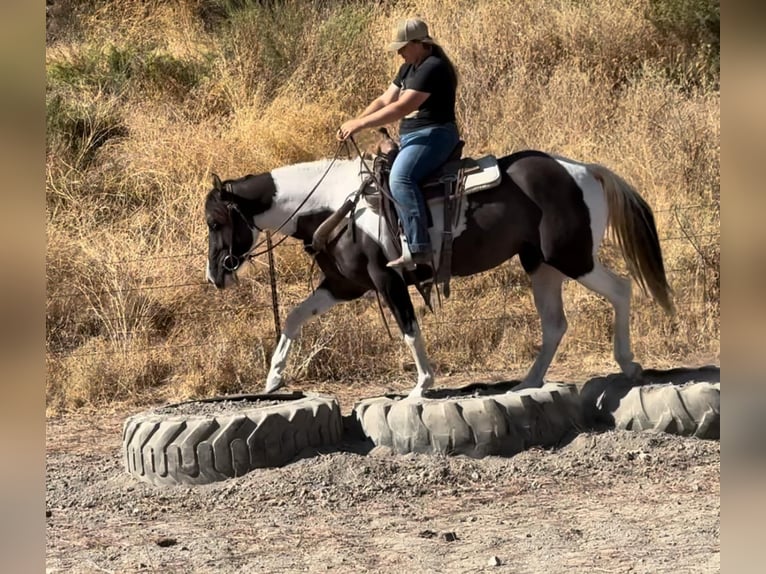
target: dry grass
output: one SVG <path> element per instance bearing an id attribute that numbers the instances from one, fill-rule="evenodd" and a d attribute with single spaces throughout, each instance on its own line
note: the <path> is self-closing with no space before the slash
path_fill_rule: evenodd
<path id="1" fill-rule="evenodd" d="M 704 64 L 687 61 L 678 69 L 678 44 L 660 33 L 646 17 L 651 1 L 606 0 L 596 3 L 521 0 L 368 3 L 285 0 L 276 13 L 256 5 L 226 13 L 224 2 L 186 0 L 172 3 L 84 3 L 48 45 L 47 262 L 48 405 L 55 410 L 122 400 L 141 402 L 255 390 L 262 386 L 275 338 L 268 270 L 263 257 L 238 289 L 219 294 L 203 284 L 206 242 L 202 202 L 212 172 L 232 177 L 333 154 L 333 129 L 384 89 L 398 62 L 382 52 L 394 20 L 416 12 L 425 17 L 460 71 L 459 120 L 469 154 L 504 153 L 530 147 L 606 165 L 630 181 L 654 209 L 678 313 L 671 319 L 641 293 L 634 296 L 633 335 L 636 356 L 647 365 L 658 366 L 717 359 L 719 352 L 719 91 L 689 75 Z M 523 271 L 515 261 L 483 276 L 453 281 L 453 296 L 434 317 L 415 296 L 433 362 L 441 375 L 482 372 L 522 376 L 539 345 L 539 325 Z M 411 359 L 399 339 L 389 340 L 375 300 L 366 298 L 333 311 L 305 328 L 288 368 L 306 390 L 330 382 L 411 381 Z M 570 327 L 553 367 L 584 375 L 616 369 L 611 358 L 611 312 L 607 303 L 574 284 L 565 285 L 565 301 Z M 291 240 L 276 250 L 281 317 L 308 293 L 310 261 Z M 606 245 L 602 257 L 611 264 L 619 261 L 613 245 Z"/>

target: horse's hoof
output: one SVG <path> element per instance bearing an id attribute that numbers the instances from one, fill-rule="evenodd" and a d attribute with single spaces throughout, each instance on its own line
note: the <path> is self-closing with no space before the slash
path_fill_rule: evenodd
<path id="1" fill-rule="evenodd" d="M 419 399 L 423 397 L 423 390 L 421 389 L 413 389 L 407 396 L 405 400 L 408 399 Z"/>
<path id="2" fill-rule="evenodd" d="M 264 392 L 265 394 L 269 394 L 274 392 L 284 387 L 285 384 L 283 379 L 281 378 L 268 379 Z"/>
<path id="3" fill-rule="evenodd" d="M 541 382 L 527 381 L 523 381 L 510 389 L 508 392 L 510 393 L 518 391 L 529 388 L 538 388 L 542 387 L 543 383 Z"/>
<path id="4" fill-rule="evenodd" d="M 635 362 L 630 362 L 625 369 L 623 367 L 623 372 L 629 379 L 634 380 L 639 379 L 643 372 L 643 368 L 639 363 Z"/>

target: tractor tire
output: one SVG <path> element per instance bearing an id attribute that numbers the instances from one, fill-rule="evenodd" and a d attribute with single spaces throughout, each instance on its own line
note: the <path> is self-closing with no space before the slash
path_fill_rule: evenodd
<path id="1" fill-rule="evenodd" d="M 342 435 L 342 421 L 338 402 L 332 397 L 295 393 L 276 395 L 235 395 L 169 405 L 160 409 L 161 413 L 150 411 L 132 416 L 123 424 L 122 442 L 125 470 L 140 480 L 156 485 L 205 484 L 240 476 L 256 468 L 277 467 L 286 464 L 307 448 L 333 446 L 340 442 Z M 216 401 L 243 401 L 243 408 L 214 414 L 174 414 L 173 409 L 194 403 L 204 403 L 215 411 Z M 248 408 L 247 402 L 268 401 L 271 406 L 255 406 Z"/>
<path id="2" fill-rule="evenodd" d="M 604 425 L 618 429 L 662 432 L 705 439 L 720 439 L 720 379 L 720 370 L 711 366 L 700 369 L 675 369 L 668 371 L 647 371 L 638 382 L 630 381 L 618 375 L 593 379 L 584 386 L 581 393 L 586 421 L 594 425 Z"/>
<path id="3" fill-rule="evenodd" d="M 578 392 L 574 385 L 551 383 L 537 389 L 527 389 L 516 392 L 503 392 L 502 387 L 490 385 L 474 385 L 452 392 L 450 397 L 434 398 L 440 392 L 432 393 L 430 398 L 411 399 L 390 395 L 366 399 L 354 405 L 353 414 L 364 436 L 377 447 L 387 447 L 395 454 L 422 453 L 449 455 L 465 455 L 476 458 L 491 455 L 510 456 L 532 446 L 554 446 L 581 421 Z"/>

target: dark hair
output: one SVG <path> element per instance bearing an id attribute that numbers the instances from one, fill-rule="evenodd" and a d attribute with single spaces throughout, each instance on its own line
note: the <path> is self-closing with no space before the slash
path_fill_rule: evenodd
<path id="1" fill-rule="evenodd" d="M 433 54 L 444 61 L 447 65 L 450 71 L 451 77 L 456 88 L 458 84 L 458 76 L 457 71 L 454 65 L 441 46 L 437 44 L 431 44 L 432 52 Z"/>

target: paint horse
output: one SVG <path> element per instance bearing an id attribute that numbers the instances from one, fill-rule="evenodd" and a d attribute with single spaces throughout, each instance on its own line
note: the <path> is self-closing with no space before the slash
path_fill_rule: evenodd
<path id="1" fill-rule="evenodd" d="M 630 184 L 607 168 L 528 149 L 499 158 L 489 156 L 475 162 L 496 169 L 498 182 L 471 193 L 466 179 L 466 191 L 453 218 L 450 269 L 453 276 L 467 276 L 489 270 L 518 255 L 525 271 L 530 276 L 534 301 L 541 321 L 542 347 L 525 377 L 515 388 L 540 387 L 567 327 L 562 298 L 562 282 L 569 277 L 606 298 L 614 308 L 614 358 L 626 376 L 637 378 L 643 370 L 633 359 L 630 336 L 631 279 L 613 274 L 596 259 L 597 252 L 608 225 L 621 249 L 629 274 L 667 311 L 672 313 L 672 302 L 652 210 Z M 305 323 L 340 303 L 358 298 L 374 289 L 391 311 L 416 364 L 418 381 L 408 396 L 419 397 L 435 382 L 407 286 L 429 275 L 432 269 L 396 270 L 385 265 L 399 254 L 399 239 L 363 200 L 345 218 L 347 224 L 319 251 L 312 246 L 316 229 L 354 196 L 366 177 L 358 159 L 333 159 L 283 166 L 270 172 L 223 181 L 213 174 L 213 188 L 206 196 L 205 213 L 209 234 L 207 279 L 220 289 L 234 284 L 239 266 L 252 254 L 262 230 L 275 230 L 301 240 L 324 274 L 319 286 L 288 314 L 270 364 L 265 390 L 272 393 L 284 385 L 284 370 L 290 349 Z M 438 248 L 444 224 L 439 199 L 430 203 L 432 245 Z"/>

